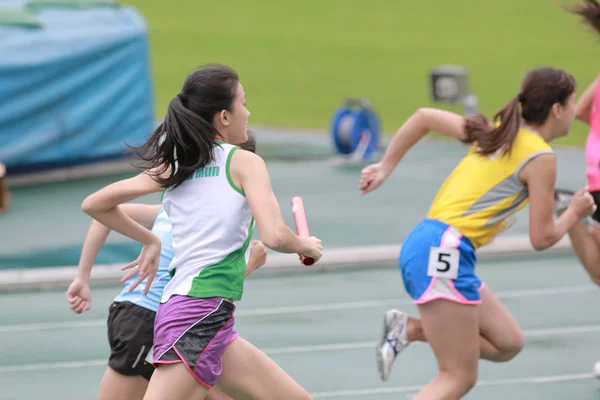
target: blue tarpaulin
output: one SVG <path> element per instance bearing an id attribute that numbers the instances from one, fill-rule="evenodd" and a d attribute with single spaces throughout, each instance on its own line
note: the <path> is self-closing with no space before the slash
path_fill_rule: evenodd
<path id="1" fill-rule="evenodd" d="M 154 128 L 153 100 L 147 29 L 142 16 L 129 6 L 83 8 L 55 7 L 32 8 L 27 12 L 39 22 L 39 28 L 0 23 L 0 160 L 14 173 L 85 163 L 124 156 L 129 150 L 128 145 L 141 145 Z"/>

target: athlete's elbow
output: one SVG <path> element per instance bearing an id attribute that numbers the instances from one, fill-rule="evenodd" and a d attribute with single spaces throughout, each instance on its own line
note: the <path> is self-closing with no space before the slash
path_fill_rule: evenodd
<path id="1" fill-rule="evenodd" d="M 280 224 L 271 231 L 265 236 L 263 237 L 261 232 L 261 240 L 266 247 L 277 252 L 288 253 L 290 252 L 290 247 L 294 236 L 292 232 L 282 220 Z"/>
<path id="2" fill-rule="evenodd" d="M 424 107 L 420 107 L 422 108 L 419 108 L 413 113 L 412 118 L 418 121 L 422 124 L 424 124 L 427 120 L 427 116 L 430 109 Z"/>
<path id="3" fill-rule="evenodd" d="M 85 198 L 81 205 L 81 210 L 85 213 L 89 215 L 90 215 L 94 214 L 97 210 L 97 206 L 94 201 L 92 197 L 93 196 L 89 196 Z"/>
<path id="4" fill-rule="evenodd" d="M 547 249 L 551 247 L 555 244 L 557 240 L 555 240 L 554 235 L 546 234 L 548 235 L 531 235 L 530 240 L 532 247 L 537 251 L 542 251 Z"/>
<path id="5" fill-rule="evenodd" d="M 261 241 L 264 245 L 266 247 L 272 250 L 277 251 L 281 247 L 281 243 L 282 241 L 280 235 L 278 235 L 275 231 L 274 233 L 263 235 L 261 233 Z"/>
<path id="6" fill-rule="evenodd" d="M 81 206 L 81 210 L 85 213 L 93 217 L 97 215 L 101 212 L 104 211 L 102 207 L 100 202 L 96 199 L 94 195 L 93 194 L 89 196 L 82 202 Z"/>
<path id="7" fill-rule="evenodd" d="M 541 251 L 545 250 L 551 246 L 545 242 L 535 241 L 532 240 L 531 243 L 533 248 L 537 251 Z"/>

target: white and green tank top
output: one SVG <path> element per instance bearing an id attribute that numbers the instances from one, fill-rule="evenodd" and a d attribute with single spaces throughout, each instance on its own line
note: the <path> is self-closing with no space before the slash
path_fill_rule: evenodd
<path id="1" fill-rule="evenodd" d="M 164 290 L 161 302 L 165 302 L 173 295 L 185 295 L 198 298 L 221 297 L 236 300 L 241 300 L 249 246 L 252 237 L 254 221 L 244 193 L 233 181 L 230 174 L 230 162 L 233 154 L 240 147 L 219 143 L 213 147 L 214 161 L 197 170 L 178 187 L 166 190 L 163 197 L 163 205 L 172 223 L 174 257 L 169 268 L 173 276 Z"/>

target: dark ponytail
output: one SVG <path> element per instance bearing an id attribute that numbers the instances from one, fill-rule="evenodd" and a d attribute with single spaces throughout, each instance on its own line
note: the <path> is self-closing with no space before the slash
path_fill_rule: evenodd
<path id="1" fill-rule="evenodd" d="M 154 178 L 163 188 L 176 187 L 182 183 L 198 169 L 213 161 L 213 145 L 219 134 L 212 124 L 215 115 L 223 110 L 231 110 L 236 94 L 237 84 L 239 80 L 237 75 L 231 68 L 221 65 L 203 67 L 189 75 L 185 81 L 181 92 L 171 100 L 164 120 L 149 138 L 146 143 L 136 150 L 139 158 L 144 161 L 143 168 L 148 169 L 156 168 L 156 174 Z M 161 177 L 167 170 L 171 170 L 168 177 Z"/>
<path id="2" fill-rule="evenodd" d="M 465 132 L 467 136 L 466 143 L 477 142 L 479 155 L 490 155 L 502 148 L 505 153 L 509 153 L 520 129 L 521 119 L 526 123 L 539 125 L 545 122 L 549 115 L 553 105 L 557 103 L 565 105 L 570 95 L 575 92 L 576 82 L 573 76 L 562 70 L 546 67 L 532 69 L 526 76 L 521 86 L 521 91 L 503 108 L 495 114 L 493 127 L 482 114 L 465 120 Z"/>
<path id="3" fill-rule="evenodd" d="M 568 8 L 569 11 L 578 15 L 582 17 L 582 22 L 590 26 L 600 34 L 600 3 L 596 0 L 585 0 L 582 4 L 576 5 Z"/>

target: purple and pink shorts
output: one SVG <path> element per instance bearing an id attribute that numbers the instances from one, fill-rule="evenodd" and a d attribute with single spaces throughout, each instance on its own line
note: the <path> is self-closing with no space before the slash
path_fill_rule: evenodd
<path id="1" fill-rule="evenodd" d="M 234 331 L 234 304 L 221 298 L 199 298 L 177 295 L 170 298 L 166 303 L 160 304 L 156 316 L 154 331 L 154 358 L 153 363 L 155 367 L 161 364 L 178 363 L 182 362 L 193 376 L 202 384 L 208 387 L 215 385 L 222 371 L 222 357 L 227 346 L 238 337 L 238 333 Z"/>

